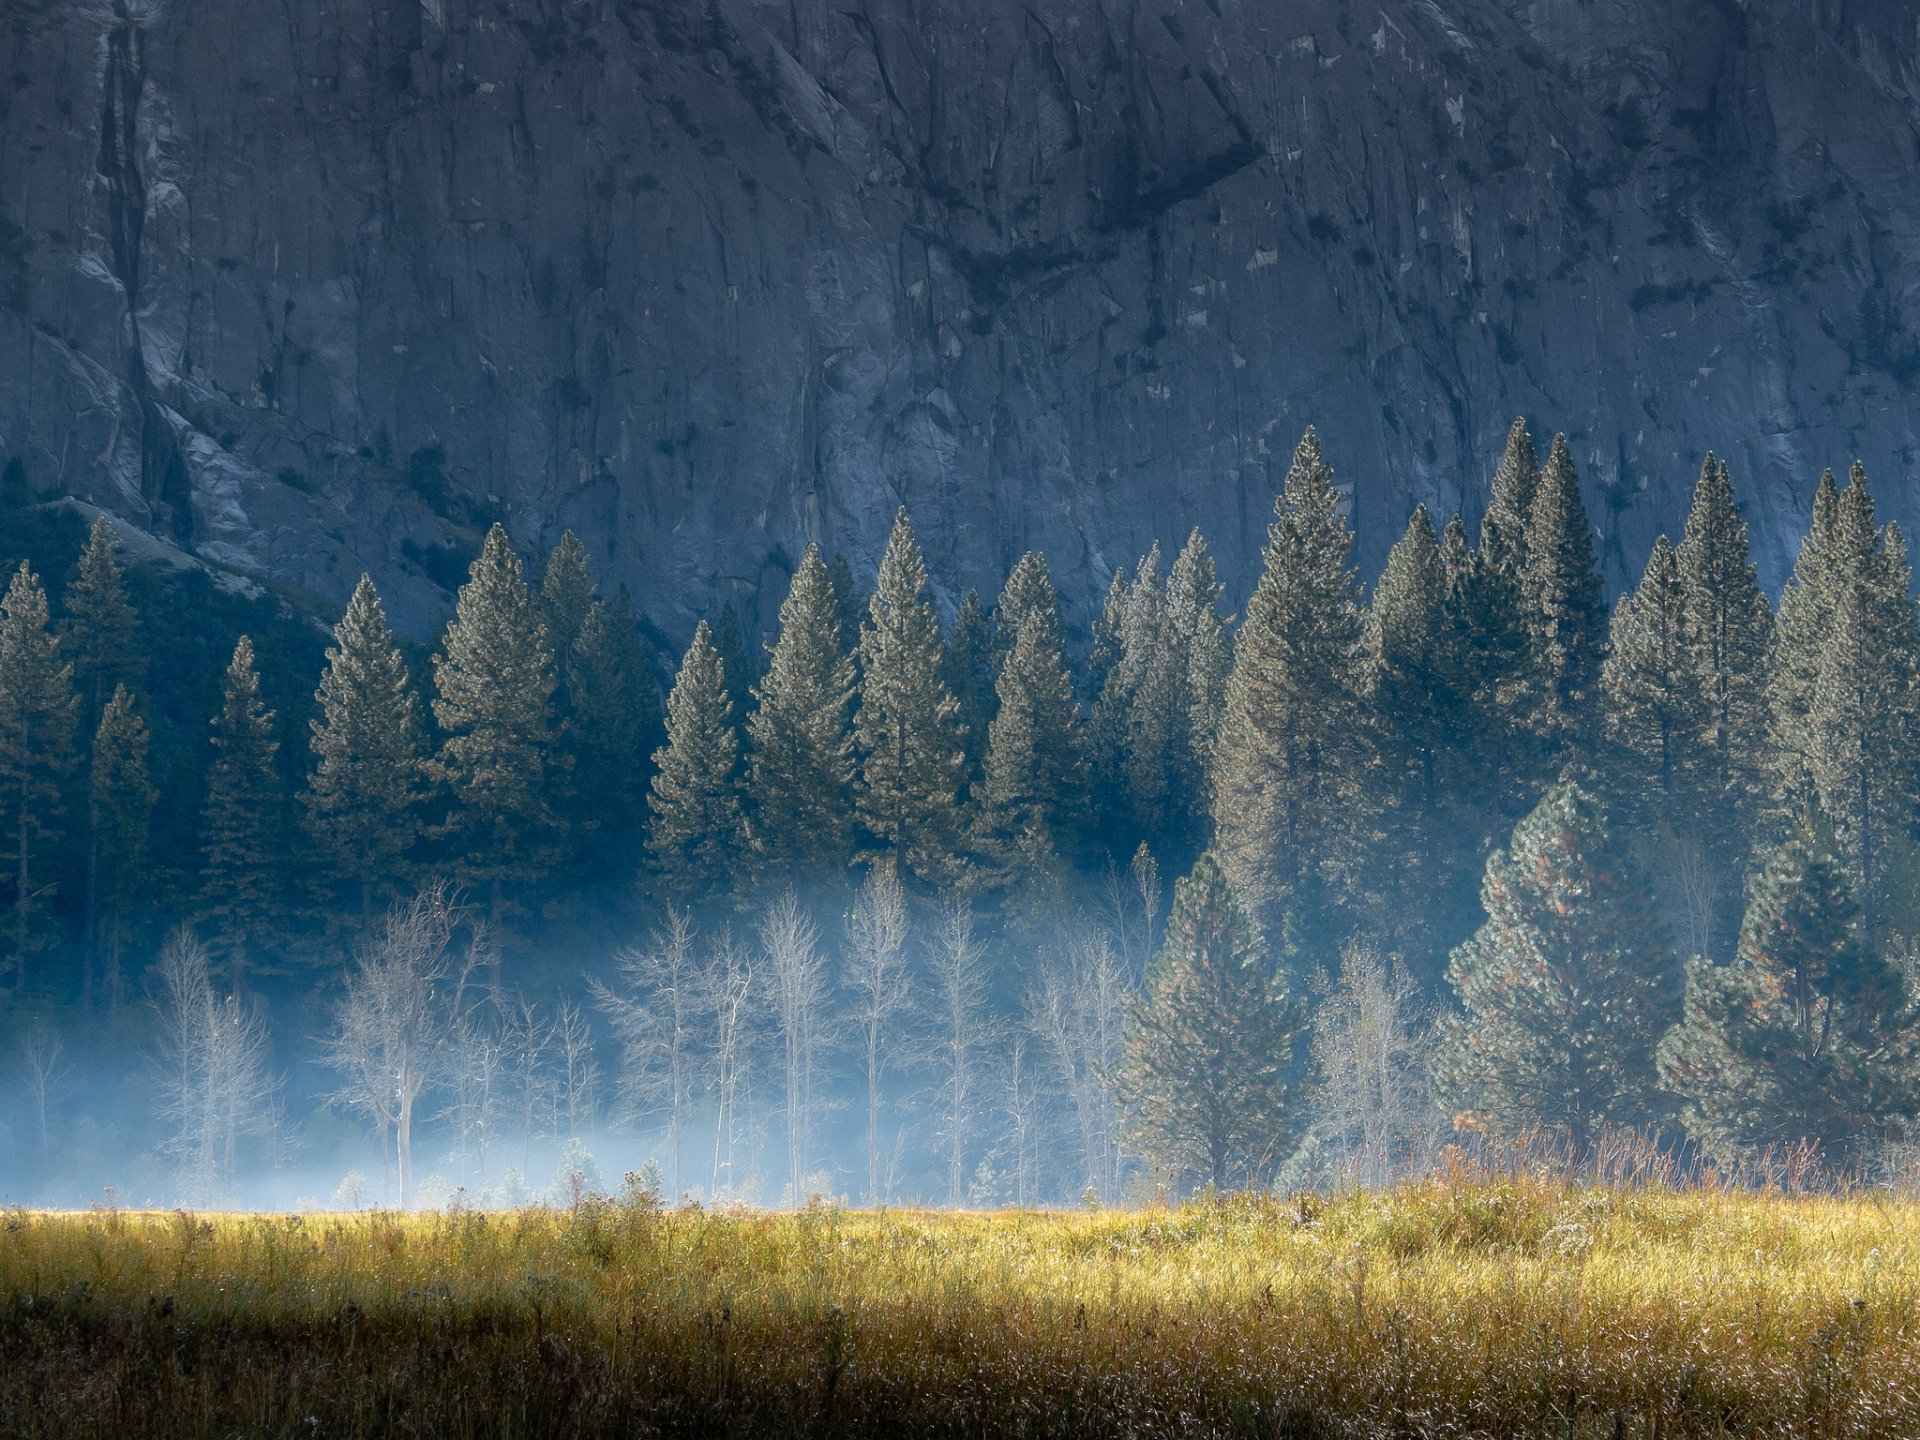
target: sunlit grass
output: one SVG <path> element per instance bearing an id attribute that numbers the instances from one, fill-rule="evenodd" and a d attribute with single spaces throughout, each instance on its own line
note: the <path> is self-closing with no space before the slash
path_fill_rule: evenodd
<path id="1" fill-rule="evenodd" d="M 195 1216 L 122 1212 L 8 1215 L 0 1239 L 0 1434 L 639 1434 L 1862 1435 L 1920 1435 L 1920 1204 L 1881 1196 L 1791 1199 L 1736 1193 L 1582 1189 L 1524 1180 L 1424 1185 L 1381 1196 L 1247 1200 L 1132 1213 L 660 1212 L 640 1202 L 486 1215 Z"/>

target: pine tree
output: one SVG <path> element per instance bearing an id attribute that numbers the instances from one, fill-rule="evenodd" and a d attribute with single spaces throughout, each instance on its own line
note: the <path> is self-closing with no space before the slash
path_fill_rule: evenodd
<path id="1" fill-rule="evenodd" d="M 1645 826 L 1697 824 L 1699 798 L 1707 780 L 1708 758 L 1701 745 L 1709 715 L 1693 664 L 1697 655 L 1683 583 L 1673 547 L 1664 535 L 1657 538 L 1638 589 L 1621 600 L 1612 617 L 1608 653 L 1601 680 L 1606 733 L 1611 745 L 1609 771 L 1614 791 Z"/>
<path id="2" fill-rule="evenodd" d="M 1527 530 L 1542 472 L 1534 444 L 1523 417 L 1514 419 L 1508 433 L 1502 458 L 1491 481 L 1489 505 L 1481 522 L 1479 555 L 1486 567 L 1518 586 L 1528 564 Z"/>
<path id="3" fill-rule="evenodd" d="M 904 870 L 934 880 L 949 870 L 957 825 L 957 788 L 963 764 L 957 706 L 940 677 L 941 638 L 932 603 L 926 593 L 926 572 L 904 508 L 899 511 L 884 554 L 859 646 L 860 689 L 855 726 L 860 769 L 856 809 L 864 829 L 882 849 L 891 851 Z"/>
<path id="4" fill-rule="evenodd" d="M 1288 1081 L 1303 1015 L 1266 952 L 1259 928 L 1211 854 L 1202 854 L 1190 875 L 1178 881 L 1164 945 L 1148 971 L 1144 990 L 1129 1005 L 1129 1031 L 1116 1089 L 1130 1116 L 1133 1143 L 1149 1162 L 1183 1176 L 1195 1176 L 1217 1188 L 1256 1183 L 1272 1170 L 1296 1124 Z"/>
<path id="5" fill-rule="evenodd" d="M 1451 651 L 1446 601 L 1450 582 L 1426 506 L 1417 504 L 1402 538 L 1391 549 L 1374 593 L 1368 619 L 1372 655 L 1371 698 L 1394 787 L 1406 802 L 1400 809 L 1416 826 L 1427 827 L 1437 820 L 1449 789 L 1448 763 L 1454 739 L 1463 728 L 1462 706 L 1446 664 Z"/>
<path id="6" fill-rule="evenodd" d="M 1916 617 L 1909 591 L 1911 574 L 1898 526 L 1878 527 L 1864 469 L 1855 463 L 1846 492 L 1835 495 L 1830 475 L 1822 478 L 1808 535 L 1776 619 L 1769 732 L 1774 774 L 1774 814 L 1786 817 L 1814 803 L 1835 826 L 1839 852 L 1846 858 L 1869 938 L 1877 934 L 1891 879 L 1885 859 L 1890 847 L 1905 842 L 1912 817 L 1920 755 L 1920 713 L 1916 713 Z"/>
<path id="7" fill-rule="evenodd" d="M 222 703 L 211 724 L 213 758 L 202 817 L 205 860 L 202 875 L 202 906 L 214 925 L 235 988 L 244 989 L 246 972 L 258 964 L 260 948 L 281 895 L 282 868 L 286 857 L 282 786 L 276 763 L 275 715 L 262 701 L 252 642 L 245 634 L 238 641 L 224 677 Z"/>
<path id="8" fill-rule="evenodd" d="M 437 694 L 432 707 L 443 738 L 429 774 L 450 793 L 453 804 L 447 827 L 464 870 L 489 887 L 491 919 L 498 924 L 507 882 L 532 882 L 551 864 L 552 815 L 547 790 L 554 771 L 553 699 L 556 686 L 553 656 L 504 528 L 494 524 L 457 597 L 455 616 L 433 661 Z"/>
<path id="9" fill-rule="evenodd" d="M 1015 887 L 1030 876 L 1038 878 L 1044 892 L 1071 850 L 1074 827 L 1086 790 L 1072 678 L 1059 647 L 1057 632 L 1040 610 L 1025 611 L 1012 645 L 1002 661 L 996 687 L 998 710 L 991 724 L 981 786 L 980 845 L 1001 886 Z"/>
<path id="10" fill-rule="evenodd" d="M 109 698 L 94 736 L 89 782 L 89 841 L 88 874 L 93 912 L 105 918 L 90 938 L 89 976 L 94 950 L 103 953 L 106 963 L 106 994 L 110 1021 L 116 1015 L 122 995 L 122 957 L 127 913 L 139 895 L 144 873 L 152 814 L 157 795 L 149 774 L 150 734 L 128 690 L 121 683 Z"/>
<path id="11" fill-rule="evenodd" d="M 547 644 L 558 662 L 568 655 L 581 635 L 597 596 L 588 552 L 572 531 L 568 529 L 551 551 L 545 567 L 536 607 L 538 619 L 545 629 Z"/>
<path id="12" fill-rule="evenodd" d="M 1873 508 L 1859 467 L 1841 501 L 1843 552 L 1863 555 L 1853 582 L 1840 588 L 1816 677 L 1807 765 L 1821 811 L 1834 822 L 1838 847 L 1849 863 L 1869 940 L 1880 931 L 1889 850 L 1908 835 L 1920 793 L 1920 667 L 1915 664 L 1920 641 L 1904 539 L 1896 524 L 1875 533 Z"/>
<path id="13" fill-rule="evenodd" d="M 1486 922 L 1452 957 L 1447 977 L 1461 1008 L 1443 1019 L 1435 1073 L 1444 1093 L 1475 1122 L 1510 1137 L 1541 1123 L 1564 1134 L 1582 1150 L 1606 1128 L 1657 1121 L 1663 1108 L 1654 1063 L 1655 1046 L 1679 1012 L 1679 982 L 1643 880 L 1593 797 L 1573 784 L 1558 783 L 1514 832 L 1510 850 L 1490 856 L 1481 890 Z"/>
<path id="14" fill-rule="evenodd" d="M 12 965 L 16 997 L 28 989 L 30 954 L 43 942 L 37 922 L 51 888 L 36 872 L 35 864 L 52 840 L 62 801 L 64 779 L 72 763 L 73 728 L 77 705 L 70 664 L 62 662 L 59 642 L 49 629 L 47 597 L 29 566 L 22 561 L 0 606 L 0 820 L 4 820 L 14 879 Z"/>
<path id="15" fill-rule="evenodd" d="M 72 659 L 75 687 L 84 707 L 83 720 L 90 729 L 97 721 L 115 686 L 123 683 L 137 689 L 145 667 L 137 644 L 138 616 L 127 596 L 124 577 L 115 557 L 116 536 L 112 523 L 104 513 L 96 518 L 64 595 L 67 618 L 61 628 L 62 651 Z"/>
<path id="16" fill-rule="evenodd" d="M 1667 1087 L 1683 1099 L 1682 1120 L 1689 1134 L 1726 1160 L 1750 1149 L 1816 1140 L 1827 1163 L 1839 1167 L 1870 1160 L 1876 1143 L 1899 1136 L 1920 1111 L 1920 1021 L 1900 973 L 1864 941 L 1847 867 L 1804 818 L 1768 856 L 1756 880 L 1733 963 L 1722 967 L 1698 956 L 1687 967 L 1684 1019 L 1659 1045 L 1660 1072 Z"/>
<path id="17" fill-rule="evenodd" d="M 1170 616 L 1165 584 L 1159 572 L 1160 554 L 1157 542 L 1139 564 L 1122 635 L 1122 659 L 1114 674 L 1122 678 L 1126 699 L 1123 776 L 1129 804 L 1130 833 L 1116 849 L 1123 854 L 1149 842 L 1161 851 L 1184 850 L 1191 839 L 1189 810 L 1182 797 L 1192 793 L 1200 778 L 1193 766 L 1186 656 Z"/>
<path id="18" fill-rule="evenodd" d="M 1676 556 L 1685 603 L 1692 679 L 1700 695 L 1699 744 L 1705 770 L 1695 825 L 1704 851 L 1717 872 L 1716 888 L 1732 894 L 1745 863 L 1748 839 L 1765 783 L 1768 663 L 1773 618 L 1750 557 L 1747 526 L 1739 515 L 1727 466 L 1710 454 L 1706 457 Z"/>
<path id="19" fill-rule="evenodd" d="M 728 893 L 739 872 L 743 840 L 737 738 L 726 674 L 706 621 L 698 624 L 667 701 L 666 742 L 655 754 L 647 844 L 656 874 L 672 902 L 692 906 Z"/>
<path id="20" fill-rule="evenodd" d="M 1721 828 L 1729 837 L 1744 829 L 1760 787 L 1766 716 L 1767 655 L 1772 617 L 1750 556 L 1747 526 L 1737 509 L 1728 467 L 1709 453 L 1696 486 L 1683 537 L 1676 554 L 1686 606 L 1693 675 L 1701 690 L 1703 739 L 1710 764 L 1710 785 L 1722 814 Z"/>
<path id="21" fill-rule="evenodd" d="M 641 761 L 663 743 L 659 725 L 659 698 L 629 593 L 622 586 L 611 601 L 594 601 L 563 666 L 571 711 L 572 790 L 577 802 L 572 821 L 580 840 L 578 861 L 612 882 L 630 876 L 637 861 L 636 844 L 644 823 L 649 770 Z"/>
<path id="22" fill-rule="evenodd" d="M 854 690 L 853 662 L 840 646 L 841 627 L 830 577 L 817 546 L 809 544 L 780 611 L 780 629 L 766 671 L 755 692 L 756 707 L 748 721 L 748 834 L 755 864 L 776 887 L 803 882 L 829 883 L 844 878 L 853 850 L 853 760 L 851 714 Z"/>
<path id="23" fill-rule="evenodd" d="M 712 632 L 712 640 L 726 676 L 734 723 L 744 742 L 744 728 L 751 709 L 751 691 L 758 676 L 736 609 L 730 600 L 724 606 L 716 628 Z"/>
<path id="24" fill-rule="evenodd" d="M 419 834 L 423 773 L 423 738 L 413 681 L 369 576 L 362 576 L 336 629 L 316 698 L 319 713 L 309 722 L 315 766 L 303 797 L 308 825 L 326 870 L 357 895 L 363 927 L 372 923 L 374 893 L 397 887 Z"/>
<path id="25" fill-rule="evenodd" d="M 987 744 L 988 730 L 994 715 L 994 651 L 991 622 L 976 590 L 968 589 L 956 614 L 943 656 L 942 678 L 956 702 L 958 722 L 962 725 L 962 748 L 964 759 L 962 790 L 970 805 L 978 787 Z"/>
<path id="26" fill-rule="evenodd" d="M 1216 758 L 1214 808 L 1218 857 L 1234 887 L 1249 903 L 1275 910 L 1301 886 L 1310 886 L 1352 852 L 1368 757 L 1362 727 L 1365 644 L 1357 586 L 1347 560 L 1353 538 L 1311 428 L 1295 451 L 1263 553 L 1264 568 L 1237 636 Z"/>
<path id="27" fill-rule="evenodd" d="M 850 564 L 844 553 L 836 553 L 828 569 L 829 580 L 832 586 L 836 613 L 839 619 L 840 629 L 839 640 L 842 650 L 850 655 L 857 649 L 861 620 L 865 608 Z"/>
<path id="28" fill-rule="evenodd" d="M 1225 587 L 1218 581 L 1213 560 L 1200 530 L 1193 529 L 1173 565 L 1167 588 L 1167 616 L 1185 661 L 1186 733 L 1189 756 L 1184 766 L 1182 802 L 1203 834 L 1211 816 L 1213 754 L 1220 725 L 1232 659 L 1231 641 L 1217 606 Z"/>
<path id="29" fill-rule="evenodd" d="M 1449 601 L 1451 585 L 1447 562 L 1424 505 L 1416 507 L 1403 536 L 1392 549 L 1374 593 L 1369 615 L 1371 712 L 1383 767 L 1382 798 L 1392 809 L 1382 829 L 1379 858 L 1406 891 L 1425 897 L 1419 906 L 1388 906 L 1381 923 L 1429 986 L 1436 984 L 1446 947 L 1465 933 L 1480 851 L 1476 831 L 1461 806 L 1472 795 L 1472 777 L 1462 771 L 1462 740 L 1471 722 L 1471 697 L 1461 689 L 1460 637 Z M 1464 538 L 1457 526 L 1449 529 L 1464 554 Z"/>
<path id="30" fill-rule="evenodd" d="M 996 604 L 994 614 L 996 675 L 999 663 L 1015 644 L 1021 627 L 1029 616 L 1036 618 L 1044 629 L 1039 643 L 1064 650 L 1065 638 L 1060 599 L 1043 554 L 1030 550 L 1022 555 L 1009 573 Z"/>
<path id="31" fill-rule="evenodd" d="M 1813 798 L 1810 770 L 1814 700 L 1823 651 L 1831 631 L 1837 592 L 1849 563 L 1841 555 L 1840 495 L 1830 470 L 1821 475 L 1812 505 L 1810 525 L 1776 611 L 1768 669 L 1766 745 L 1772 808 L 1776 815 L 1788 815 L 1803 809 Z"/>
<path id="32" fill-rule="evenodd" d="M 1583 505 L 1573 461 L 1564 436 L 1556 435 L 1529 512 L 1522 589 L 1530 647 L 1530 672 L 1535 687 L 1532 726 L 1549 768 L 1584 757 L 1591 740 L 1607 619 L 1594 557 L 1592 528 Z"/>

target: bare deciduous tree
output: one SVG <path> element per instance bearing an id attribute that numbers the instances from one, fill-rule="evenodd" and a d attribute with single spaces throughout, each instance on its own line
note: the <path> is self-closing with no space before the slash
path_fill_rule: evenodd
<path id="1" fill-rule="evenodd" d="M 190 1190 L 200 1199 L 222 1195 L 233 1180 L 241 1139 L 267 1135 L 275 1124 L 279 1080 L 268 1070 L 269 1036 L 257 1001 L 249 1003 L 215 989 L 208 952 L 191 933 L 181 928 L 168 939 L 154 970 L 152 999 L 156 1022 L 156 1064 L 160 1113 L 171 1129 L 163 1149 L 175 1160 Z"/>
<path id="2" fill-rule="evenodd" d="M 765 963 L 761 967 L 782 1052 L 784 1086 L 783 1093 L 790 1203 L 804 1204 L 817 1112 L 816 1081 L 820 1062 L 831 1041 L 826 960 L 819 948 L 819 930 L 790 886 L 771 906 L 758 927 Z"/>
<path id="3" fill-rule="evenodd" d="M 71 1068 L 65 1063 L 63 1042 L 58 1032 L 42 1020 L 36 1019 L 21 1036 L 15 1070 L 26 1101 L 26 1106 L 37 1140 L 38 1154 L 44 1162 L 51 1151 L 51 1118 L 56 1101 L 71 1073 Z"/>
<path id="4" fill-rule="evenodd" d="M 523 996 L 509 1011 L 505 1025 L 508 1063 L 522 1139 L 522 1176 L 530 1171 L 532 1142 L 550 1134 L 554 1104 L 553 1085 L 548 1063 L 553 1045 L 554 1025 L 542 1015 L 537 1004 Z"/>
<path id="5" fill-rule="evenodd" d="M 1311 1048 L 1315 1067 L 1313 1132 L 1353 1183 L 1376 1189 L 1423 1170 L 1440 1135 L 1428 1073 L 1429 1046 L 1414 980 L 1398 963 L 1384 960 L 1372 945 L 1360 944 L 1347 949 L 1337 984 L 1321 1000 L 1313 1015 Z"/>
<path id="6" fill-rule="evenodd" d="M 715 1197 L 733 1192 L 738 1182 L 735 1165 L 742 1091 L 748 1079 L 749 1037 L 753 1014 L 754 979 L 748 951 L 735 943 L 730 928 L 723 928 L 698 976 L 698 996 L 709 1027 L 708 1067 L 715 1100 L 715 1140 L 709 1194 Z"/>
<path id="7" fill-rule="evenodd" d="M 566 1140 L 576 1139 L 593 1126 L 600 1102 L 600 1068 L 595 1059 L 591 1027 L 583 1010 L 571 1000 L 562 999 L 557 1006 L 553 1030 L 554 1037 L 553 1086 L 555 1118 Z"/>
<path id="8" fill-rule="evenodd" d="M 452 1029 L 464 1017 L 467 982 L 488 957 L 487 933 L 443 883 L 434 883 L 389 910 L 378 933 L 359 949 L 322 1052 L 325 1063 L 344 1077 L 335 1101 L 367 1115 L 381 1134 L 383 1175 L 387 1174 L 389 1137 L 397 1160 L 402 1208 L 414 1201 L 412 1134 L 416 1106 L 425 1092 L 447 1082 L 447 1055 Z M 452 964 L 453 945 L 463 929 L 469 940 L 457 975 Z M 454 980 L 451 997 L 441 997 L 440 986 Z"/>
<path id="9" fill-rule="evenodd" d="M 975 917 L 969 904 L 950 896 L 942 904 L 931 947 L 930 1039 L 939 1109 L 938 1137 L 946 1154 L 948 1204 L 958 1205 L 965 1199 L 967 1186 L 966 1151 L 977 1125 L 983 1082 L 980 1051 L 992 1041 L 992 1028 L 985 1012 L 987 981 L 985 947 L 975 935 Z"/>
<path id="10" fill-rule="evenodd" d="M 1064 955 L 1052 958 L 1027 996 L 1028 1024 L 1041 1046 L 1073 1114 L 1085 1187 L 1110 1200 L 1118 1196 L 1122 1158 L 1119 1140 L 1119 1111 L 1111 1093 L 1110 1078 L 1121 1056 L 1129 981 L 1125 967 L 1106 934 L 1071 939 Z"/>
<path id="11" fill-rule="evenodd" d="M 672 1186 L 678 1191 L 685 1183 L 684 1147 L 698 1064 L 696 1037 L 700 1015 L 700 974 L 695 958 L 695 928 L 689 911 L 669 906 L 664 927 L 655 933 L 648 947 L 623 950 L 617 958 L 622 990 L 618 992 L 596 980 L 592 986 L 597 1005 L 608 1017 L 623 1049 L 618 1091 L 627 1115 L 638 1118 L 662 1117 L 666 1122 Z"/>
<path id="12" fill-rule="evenodd" d="M 893 1023 L 909 1009 L 910 991 L 906 957 L 908 916 L 906 900 L 892 859 L 878 861 L 869 871 L 857 895 L 848 920 L 849 949 L 843 983 L 853 999 L 853 1018 L 863 1052 L 866 1110 L 867 1203 L 882 1202 L 880 1122 L 885 1071 L 893 1044 Z"/>

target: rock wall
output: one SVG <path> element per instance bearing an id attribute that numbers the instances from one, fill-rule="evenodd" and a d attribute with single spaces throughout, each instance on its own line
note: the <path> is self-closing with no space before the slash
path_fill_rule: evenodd
<path id="1" fill-rule="evenodd" d="M 444 611 L 477 527 L 499 516 L 531 550 L 571 527 L 673 636 L 727 598 L 767 621 L 808 538 L 870 566 L 897 504 L 910 507 L 946 601 L 1042 546 L 1084 621 L 1115 566 L 1204 526 L 1237 592 L 1250 582 L 1274 486 L 1302 426 L 1315 423 L 1351 496 L 1364 566 L 1376 566 L 1415 500 L 1472 515 L 1512 415 L 1574 440 L 1611 586 L 1631 581 L 1656 530 L 1677 527 L 1704 449 L 1733 463 L 1770 584 L 1785 577 L 1819 468 L 1865 457 L 1891 515 L 1912 519 L 1920 347 L 1920 2 L 1907 0 L 840 0 L 834 6 L 737 0 L 0 0 L 0 454 L 21 457 L 36 491 L 87 499 L 209 560 L 338 601 L 370 569 L 406 625 L 424 633 Z"/>

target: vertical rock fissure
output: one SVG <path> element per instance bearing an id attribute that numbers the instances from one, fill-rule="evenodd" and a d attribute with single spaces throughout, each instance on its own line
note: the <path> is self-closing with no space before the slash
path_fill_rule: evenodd
<path id="1" fill-rule="evenodd" d="M 97 170 L 105 185 L 109 239 L 114 271 L 122 286 L 127 308 L 126 377 L 141 410 L 141 494 L 154 518 L 183 544 L 192 540 L 190 487 L 173 429 L 153 393 L 140 326 L 141 250 L 145 219 L 145 190 L 138 159 L 138 111 L 146 79 L 146 31 L 123 18 L 108 31 L 106 68 L 102 85 L 101 139 Z"/>

